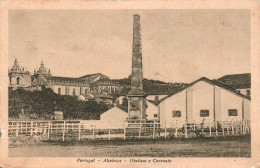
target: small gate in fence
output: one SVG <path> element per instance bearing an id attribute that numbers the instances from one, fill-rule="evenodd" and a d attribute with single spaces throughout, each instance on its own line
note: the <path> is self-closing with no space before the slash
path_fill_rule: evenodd
<path id="1" fill-rule="evenodd" d="M 206 137 L 219 136 L 240 135 L 244 135 L 250 133 L 250 120 L 232 121 L 219 121 L 215 122 L 191 123 L 173 123 L 161 122 L 161 123 L 157 120 L 146 122 L 141 121 L 139 122 L 127 123 L 129 122 L 121 123 L 91 123 L 91 121 L 81 120 L 62 120 L 58 121 L 52 120 L 50 121 L 9 121 L 9 136 L 15 136 L 26 135 L 28 136 L 41 135 L 48 139 L 65 141 L 66 140 L 76 140 L 93 139 L 91 140 L 100 139 L 108 139 L 108 140 L 117 138 L 121 139 L 138 138 L 138 139 L 145 138 L 150 138 L 152 139 L 160 137 L 164 137 L 165 139 L 169 137 L 182 138 L 180 137 L 186 138 L 199 137 L 201 136 Z"/>

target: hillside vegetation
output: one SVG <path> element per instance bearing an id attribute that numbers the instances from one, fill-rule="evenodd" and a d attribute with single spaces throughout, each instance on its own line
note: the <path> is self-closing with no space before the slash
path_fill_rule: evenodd
<path id="1" fill-rule="evenodd" d="M 35 116 L 35 119 L 52 119 L 54 111 L 63 111 L 65 119 L 87 119 L 85 120 L 94 119 L 99 119 L 100 115 L 104 112 L 110 108 L 106 104 L 102 102 L 98 103 L 94 100 L 86 101 L 87 102 L 77 100 L 76 96 L 59 95 L 55 93 L 50 89 L 45 89 L 41 91 L 34 91 L 32 92 L 20 89 L 16 90 L 9 90 L 9 117 L 14 119 L 19 117 L 23 110 L 25 114 L 31 116 Z"/>
<path id="2" fill-rule="evenodd" d="M 159 80 L 155 80 L 149 79 L 144 78 L 143 81 L 143 88 L 146 93 L 152 95 L 165 94 L 165 95 L 173 93 L 179 90 L 187 85 L 186 83 L 167 83 Z M 117 80 L 123 87 L 120 93 L 120 95 L 125 95 L 130 91 L 131 87 L 131 74 L 128 78 L 120 79 Z"/>

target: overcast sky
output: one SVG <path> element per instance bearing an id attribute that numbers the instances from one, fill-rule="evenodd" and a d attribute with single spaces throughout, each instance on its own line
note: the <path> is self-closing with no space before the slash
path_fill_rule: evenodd
<path id="1" fill-rule="evenodd" d="M 250 72 L 250 12 L 247 10 L 44 10 L 13 10 L 9 12 L 9 68 L 13 65 L 15 57 L 17 57 L 19 64 L 32 72 L 34 68 L 38 69 L 42 59 L 46 67 L 51 69 L 53 75 L 58 76 L 78 77 L 87 74 L 96 73 L 100 72 L 112 78 L 121 78 L 128 77 L 131 72 L 133 14 L 140 14 L 141 24 L 144 77 L 152 79 L 162 80 L 166 82 L 191 82 L 203 76 L 213 79 L 227 74 L 244 73 Z"/>

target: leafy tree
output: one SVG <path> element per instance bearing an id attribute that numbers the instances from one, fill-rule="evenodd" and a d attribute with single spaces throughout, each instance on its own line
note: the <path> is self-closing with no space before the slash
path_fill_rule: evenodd
<path id="1" fill-rule="evenodd" d="M 98 103 L 96 101 L 92 100 L 86 102 L 77 100 L 77 96 L 60 95 L 55 93 L 50 89 L 44 89 L 41 91 L 36 91 L 32 92 L 20 89 L 16 90 L 9 90 L 9 111 L 8 113 L 10 118 L 18 118 L 19 114 L 21 114 L 21 109 L 24 109 L 25 113 L 29 115 L 33 114 L 42 119 L 50 119 L 50 116 L 54 116 L 54 111 L 63 111 L 64 117 L 66 119 L 99 119 L 101 113 L 102 113 L 109 109 L 109 108 L 104 102 Z"/>

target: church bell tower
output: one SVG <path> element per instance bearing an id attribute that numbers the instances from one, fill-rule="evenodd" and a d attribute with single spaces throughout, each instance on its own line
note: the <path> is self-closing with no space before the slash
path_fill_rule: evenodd
<path id="1" fill-rule="evenodd" d="M 134 15 L 133 30 L 133 36 L 132 57 L 132 66 L 131 85 L 131 89 L 129 93 L 127 94 L 128 102 L 128 121 L 131 122 L 140 121 L 145 121 L 146 119 L 146 103 L 145 99 L 147 95 L 146 94 L 143 90 L 143 81 L 142 60 L 142 52 L 141 39 L 141 35 L 140 16 L 136 14 Z"/>

